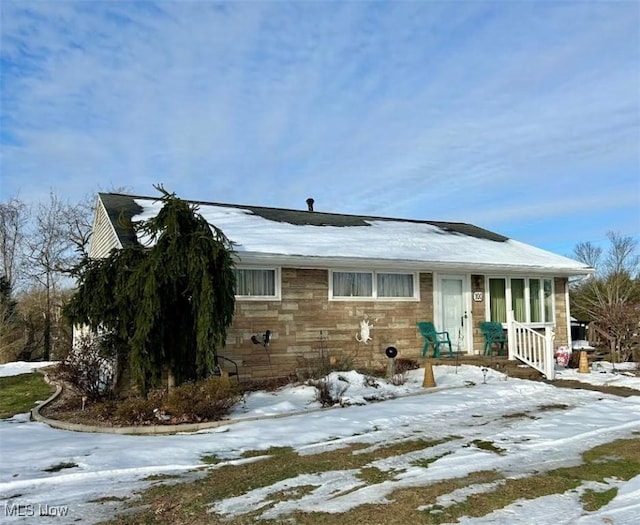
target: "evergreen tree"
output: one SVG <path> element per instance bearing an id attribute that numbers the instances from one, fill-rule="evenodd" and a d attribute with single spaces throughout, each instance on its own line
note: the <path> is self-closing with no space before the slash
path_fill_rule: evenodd
<path id="1" fill-rule="evenodd" d="M 234 294 L 235 282 L 232 245 L 222 231 L 210 224 L 197 212 L 198 208 L 167 192 L 159 185 L 163 206 L 157 216 L 133 225 L 136 232 L 150 241 L 150 247 L 137 246 L 112 252 L 106 259 L 84 261 L 78 269 L 79 287 L 65 311 L 73 323 L 88 325 L 93 331 L 106 330 L 112 334 L 127 355 L 133 377 L 142 392 L 159 382 L 165 367 L 173 374 L 178 384 L 206 377 L 214 366 L 217 351 L 225 345 L 226 332 L 232 321 L 235 304 Z"/>
<path id="2" fill-rule="evenodd" d="M 10 282 L 5 275 L 0 275 L 0 321 L 4 323 L 9 321 L 15 316 L 16 312 L 17 301 L 14 300 L 12 294 L 12 287 Z"/>
<path id="3" fill-rule="evenodd" d="M 17 310 L 17 301 L 13 299 L 12 287 L 8 278 L 4 275 L 0 275 L 0 362 L 12 361 L 19 355 L 22 344 L 22 332 L 20 324 L 20 317 Z"/>

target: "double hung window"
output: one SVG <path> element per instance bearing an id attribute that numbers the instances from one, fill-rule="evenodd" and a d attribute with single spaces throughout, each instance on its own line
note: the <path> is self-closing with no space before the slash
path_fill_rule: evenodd
<path id="1" fill-rule="evenodd" d="M 399 273 L 364 271 L 330 271 L 330 298 L 335 299 L 353 299 L 357 298 L 366 299 L 417 299 L 416 277 L 415 273 Z"/>
<path id="2" fill-rule="evenodd" d="M 235 294 L 237 298 L 266 299 L 278 299 L 280 296 L 280 290 L 279 273 L 277 269 L 273 268 L 235 268 L 236 283 Z"/>

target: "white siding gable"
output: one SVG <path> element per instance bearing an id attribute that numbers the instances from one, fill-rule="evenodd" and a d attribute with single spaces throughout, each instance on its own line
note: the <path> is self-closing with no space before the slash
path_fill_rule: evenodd
<path id="1" fill-rule="evenodd" d="M 109 218 L 105 208 L 100 198 L 98 197 L 96 206 L 96 210 L 94 218 L 93 231 L 90 243 L 89 252 L 89 258 L 103 258 L 109 255 L 110 251 L 114 248 L 121 249 L 122 245 Z"/>

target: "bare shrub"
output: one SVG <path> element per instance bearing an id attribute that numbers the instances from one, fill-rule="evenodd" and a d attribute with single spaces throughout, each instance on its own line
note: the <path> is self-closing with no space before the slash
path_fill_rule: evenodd
<path id="1" fill-rule="evenodd" d="M 319 380 L 310 380 L 308 384 L 315 387 L 317 391 L 316 394 L 316 401 L 320 402 L 322 407 L 326 407 L 333 406 L 337 404 L 341 404 L 342 397 L 348 387 L 348 384 L 341 384 L 333 383 L 325 379 L 321 379 Z"/>
<path id="2" fill-rule="evenodd" d="M 99 420 L 110 420 L 118 424 L 127 425 L 153 425 L 191 423 L 220 420 L 226 416 L 230 410 L 241 398 L 237 386 L 224 383 L 218 378 L 212 377 L 207 379 L 192 383 L 186 383 L 174 388 L 170 393 L 165 389 L 158 389 L 149 391 L 147 397 L 137 396 L 117 401 L 107 401 L 94 405 L 93 412 L 99 414 Z"/>
<path id="3" fill-rule="evenodd" d="M 148 399 L 141 396 L 136 398 L 130 398 L 119 402 L 115 410 L 114 416 L 117 421 L 126 424 L 148 424 L 152 422 L 157 423 L 154 412 L 158 405 L 157 401 L 153 399 Z"/>
<path id="4" fill-rule="evenodd" d="M 405 374 L 403 373 L 397 373 L 392 376 L 389 380 L 390 383 L 395 386 L 400 386 L 404 384 L 405 384 L 407 379 Z"/>
<path id="5" fill-rule="evenodd" d="M 604 337 L 603 344 L 611 353 L 611 360 L 615 362 L 637 359 L 640 353 L 640 258 L 638 252 L 638 239 L 609 231 L 608 235 L 610 246 L 606 252 L 588 242 L 578 244 L 574 250 L 576 258 L 595 268 L 595 274 L 572 284 L 570 291 L 571 312 L 574 317 L 593 323 L 593 327 Z"/>
<path id="6" fill-rule="evenodd" d="M 397 358 L 395 362 L 395 366 L 394 373 L 397 374 L 405 374 L 407 371 L 419 369 L 421 365 L 417 361 L 413 359 L 403 358 Z"/>
<path id="7" fill-rule="evenodd" d="M 318 380 L 326 376 L 330 373 L 336 371 L 349 371 L 353 369 L 353 358 L 350 356 L 342 356 L 338 359 L 337 357 L 324 354 L 316 359 L 301 358 L 301 362 L 299 367 L 296 371 L 297 379 L 302 382 L 310 380 Z"/>
<path id="8" fill-rule="evenodd" d="M 62 379 L 72 385 L 74 389 L 91 401 L 105 400 L 115 397 L 115 387 L 116 371 L 115 360 L 104 337 L 97 335 L 86 335 L 81 337 L 68 357 L 59 365 L 57 371 Z"/>
<path id="9" fill-rule="evenodd" d="M 193 383 L 186 383 L 174 388 L 163 407 L 172 420 L 195 422 L 220 420 L 229 413 L 230 409 L 239 401 L 240 397 L 238 388 L 215 377 Z"/>

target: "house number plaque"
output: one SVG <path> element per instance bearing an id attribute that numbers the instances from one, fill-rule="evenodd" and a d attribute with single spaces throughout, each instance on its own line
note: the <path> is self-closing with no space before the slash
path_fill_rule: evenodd
<path id="1" fill-rule="evenodd" d="M 482 302 L 483 300 L 483 292 L 479 291 L 475 292 L 473 292 L 473 300 L 476 302 Z"/>

